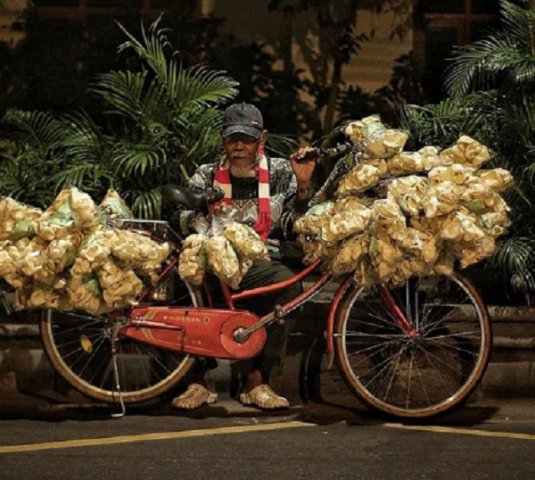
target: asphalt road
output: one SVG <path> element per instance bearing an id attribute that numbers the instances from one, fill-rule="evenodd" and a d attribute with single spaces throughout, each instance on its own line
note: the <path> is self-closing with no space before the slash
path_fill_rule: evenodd
<path id="1" fill-rule="evenodd" d="M 50 405 L 46 408 L 36 408 L 24 402 L 11 409 L 0 409 L 0 480 L 27 479 L 160 479 L 256 479 L 260 480 L 299 479 L 516 479 L 535 479 L 535 402 L 531 399 L 484 400 L 467 406 L 460 411 L 438 420 L 406 424 L 379 417 L 358 406 L 310 404 L 279 413 L 266 413 L 240 406 L 237 402 L 228 399 L 190 414 L 181 414 L 166 407 L 150 410 L 130 410 L 124 418 L 110 418 L 111 410 L 87 405 Z"/>

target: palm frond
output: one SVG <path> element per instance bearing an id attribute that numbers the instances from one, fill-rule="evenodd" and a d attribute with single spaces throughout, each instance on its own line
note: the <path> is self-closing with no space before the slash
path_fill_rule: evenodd
<path id="1" fill-rule="evenodd" d="M 508 37 L 499 32 L 486 38 L 468 45 L 454 49 L 455 57 L 446 71 L 445 87 L 449 94 L 458 96 L 466 94 L 472 89 L 484 89 L 494 86 L 503 72 L 513 71 L 520 67 L 525 71 L 528 66 L 535 64 L 535 58 L 530 58 Z M 516 80 L 515 75 L 510 75 L 511 80 Z"/>
<path id="2" fill-rule="evenodd" d="M 119 27 L 128 38 L 119 48 L 119 52 L 132 49 L 154 74 L 167 93 L 168 100 L 179 110 L 191 102 L 207 106 L 219 104 L 228 101 L 236 96 L 238 83 L 227 76 L 223 72 L 217 71 L 201 66 L 186 68 L 178 61 L 178 52 L 171 52 L 166 56 L 166 50 L 171 48 L 166 34 L 167 30 L 159 27 L 161 16 L 150 26 L 148 33 L 142 24 L 140 42 L 119 23 Z"/>
<path id="3" fill-rule="evenodd" d="M 166 153 L 152 145 L 148 144 L 133 144 L 126 142 L 118 144 L 114 150 L 113 154 L 112 163 L 115 174 L 121 177 L 138 176 L 142 176 L 150 172 L 154 173 L 163 166 Z"/>
<path id="4" fill-rule="evenodd" d="M 528 60 L 520 60 L 515 66 L 508 76 L 512 84 L 520 85 L 524 84 L 528 84 L 535 81 L 535 58 Z"/>
<path id="5" fill-rule="evenodd" d="M 65 115 L 62 119 L 66 127 L 65 136 L 61 143 L 62 146 L 66 151 L 67 156 L 75 162 L 80 161 L 90 161 L 98 163 L 107 157 L 110 147 L 110 141 L 108 137 L 104 135 L 101 129 L 91 118 L 87 113 L 82 111 L 77 113 Z"/>
<path id="6" fill-rule="evenodd" d="M 166 89 L 161 84 L 157 78 L 153 78 L 152 81 L 147 82 L 145 92 L 142 100 L 143 104 L 142 107 L 144 116 L 158 121 L 163 124 L 168 125 L 171 123 L 176 111 L 172 106 L 168 98 Z"/>
<path id="7" fill-rule="evenodd" d="M 144 103 L 143 96 L 147 74 L 147 72 L 112 71 L 99 76 L 96 82 L 90 89 L 115 108 L 114 113 L 118 113 L 130 118 L 139 120 L 143 118 Z"/>
<path id="8" fill-rule="evenodd" d="M 55 191 L 72 186 L 74 186 L 87 193 L 92 193 L 99 192 L 102 188 L 103 184 L 109 186 L 113 186 L 115 182 L 115 175 L 101 164 L 89 162 L 87 163 L 78 163 L 70 166 L 62 170 L 52 177 L 51 179 L 55 186 Z"/>
<path id="9" fill-rule="evenodd" d="M 490 259 L 490 264 L 496 268 L 501 269 L 505 278 L 510 278 L 513 288 L 525 292 L 531 292 L 535 291 L 535 284 L 532 272 L 532 259 L 535 254 L 535 239 L 530 237 L 514 236 L 504 241 L 503 241 Z"/>
<path id="10" fill-rule="evenodd" d="M 133 50 L 140 59 L 144 61 L 160 80 L 164 84 L 168 84 L 169 80 L 169 76 L 168 61 L 165 52 L 166 48 L 170 48 L 170 43 L 166 34 L 170 30 L 159 27 L 162 17 L 161 15 L 158 19 L 151 24 L 147 33 L 143 23 L 141 23 L 141 34 L 142 42 L 137 39 L 122 25 L 118 22 L 116 22 L 118 26 L 129 40 L 118 46 L 118 53 L 128 50 Z"/>
<path id="11" fill-rule="evenodd" d="M 131 208 L 136 218 L 155 219 L 161 217 L 161 208 L 162 204 L 160 188 L 154 188 L 149 190 L 124 190 L 124 195 L 125 199 Z"/>
<path id="12" fill-rule="evenodd" d="M 449 98 L 435 105 L 427 105 L 423 106 L 408 104 L 404 105 L 400 113 L 400 123 L 402 128 L 408 131 L 412 148 L 419 148 L 426 145 L 435 145 L 439 147 L 447 147 L 457 140 L 460 135 L 464 134 L 476 137 L 480 137 L 494 114 L 495 109 L 493 96 L 485 93 L 467 95 L 462 98 Z"/>
<path id="13" fill-rule="evenodd" d="M 173 71 L 173 75 L 169 86 L 171 98 L 179 107 L 193 103 L 208 106 L 227 102 L 236 96 L 238 92 L 236 88 L 239 84 L 235 81 L 225 75 L 224 72 L 211 70 L 202 66 L 197 66 L 184 69 L 177 66 Z"/>
<path id="14" fill-rule="evenodd" d="M 520 45 L 527 47 L 528 51 L 535 52 L 535 10 L 532 8 L 525 8 L 509 1 L 502 0 L 500 3 L 500 18 L 503 25 L 504 31 Z"/>
<path id="15" fill-rule="evenodd" d="M 220 150 L 220 137 L 221 113 L 217 110 L 212 108 L 208 109 L 197 106 L 190 106 L 174 119 L 174 123 L 173 127 L 175 134 L 173 141 L 173 151 L 175 158 L 175 163 L 180 164 L 185 171 L 191 172 L 193 168 L 209 160 L 213 160 L 218 154 Z"/>
<path id="16" fill-rule="evenodd" d="M 48 113 L 36 111 L 26 111 L 11 109 L 6 112 L 2 122 L 8 127 L 8 137 L 16 141 L 19 145 L 24 144 L 39 150 L 43 154 L 49 150 L 58 146 L 63 137 L 63 128 L 60 122 Z"/>
<path id="17" fill-rule="evenodd" d="M 500 83 L 509 84 L 513 87 L 528 82 L 535 82 L 535 12 L 527 8 L 523 8 L 505 0 L 501 2 L 501 16 L 503 23 L 503 28 L 474 43 L 455 49 L 452 62 L 446 71 L 445 88 L 452 95 L 464 95 L 472 89 L 490 88 Z"/>

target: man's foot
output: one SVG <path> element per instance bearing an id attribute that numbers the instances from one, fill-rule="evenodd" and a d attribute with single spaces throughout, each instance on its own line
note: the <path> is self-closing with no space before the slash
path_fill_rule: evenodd
<path id="1" fill-rule="evenodd" d="M 245 405 L 252 405 L 262 409 L 269 410 L 285 408 L 289 408 L 289 403 L 287 399 L 278 395 L 266 384 L 261 384 L 254 388 L 249 393 L 242 393 L 240 396 L 240 402 Z"/>
<path id="2" fill-rule="evenodd" d="M 214 404 L 217 400 L 217 394 L 210 391 L 202 385 L 197 383 L 190 384 L 185 392 L 172 400 L 172 407 L 185 410 L 193 410 L 205 404 Z"/>

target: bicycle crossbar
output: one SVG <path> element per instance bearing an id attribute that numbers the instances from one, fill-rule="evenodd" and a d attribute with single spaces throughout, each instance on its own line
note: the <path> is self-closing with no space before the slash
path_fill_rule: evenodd
<path id="1" fill-rule="evenodd" d="M 230 299 L 234 302 L 234 301 L 257 296 L 266 294 L 283 289 L 300 281 L 317 268 L 322 262 L 321 260 L 317 260 L 305 269 L 290 278 L 290 279 L 275 283 L 271 285 L 247 290 L 230 295 Z"/>
<path id="2" fill-rule="evenodd" d="M 281 317 L 289 313 L 297 308 L 306 301 L 310 299 L 328 284 L 333 279 L 331 271 L 328 271 L 323 274 L 321 278 L 316 282 L 307 290 L 292 300 L 282 305 L 278 313 L 272 312 L 264 316 L 256 323 L 250 327 L 242 330 L 241 335 L 245 337 L 266 326 L 273 322 L 277 317 Z M 320 262 L 314 262 L 319 265 Z"/>

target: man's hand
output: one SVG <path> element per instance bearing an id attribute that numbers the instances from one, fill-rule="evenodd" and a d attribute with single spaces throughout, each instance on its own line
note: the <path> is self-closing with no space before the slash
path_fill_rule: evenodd
<path id="1" fill-rule="evenodd" d="M 302 147 L 291 155 L 290 158 L 291 165 L 297 180 L 297 198 L 302 199 L 307 199 L 310 193 L 312 184 L 312 177 L 316 163 L 314 159 L 306 160 L 303 162 L 298 161 L 306 155 L 306 153 L 314 151 L 316 149 L 306 146 L 308 147 Z"/>

